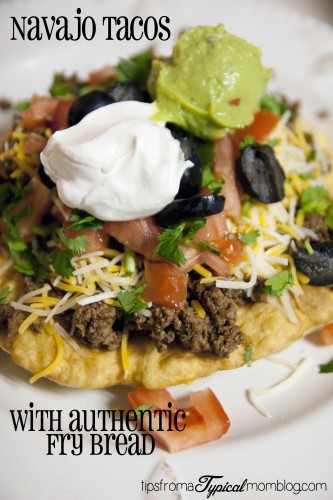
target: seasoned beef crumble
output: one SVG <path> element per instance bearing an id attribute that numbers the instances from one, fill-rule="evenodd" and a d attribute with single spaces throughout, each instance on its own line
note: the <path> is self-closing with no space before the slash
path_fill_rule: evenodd
<path id="1" fill-rule="evenodd" d="M 246 292 L 242 290 L 223 290 L 216 287 L 214 283 L 201 284 L 199 279 L 189 278 L 187 303 L 183 309 L 173 309 L 154 305 L 150 308 L 151 316 L 147 317 L 139 313 L 135 313 L 128 321 L 128 328 L 131 335 L 143 335 L 150 338 L 154 341 L 159 352 L 166 350 L 171 345 L 177 345 L 196 353 L 212 353 L 220 357 L 227 357 L 247 338 L 236 323 L 237 319 L 237 306 L 263 300 L 260 283 L 254 289 L 251 297 L 247 297 Z M 68 332 L 81 343 L 95 349 L 103 349 L 114 350 L 120 347 L 122 337 L 124 322 L 119 316 L 116 308 L 103 302 L 98 302 L 83 306 L 78 306 L 75 311 L 68 311 L 59 319 Z M 18 329 L 23 320 L 27 317 L 26 313 L 14 309 L 9 305 L 0 305 L 0 325 L 8 331 L 8 336 L 12 337 L 18 333 Z M 190 305 L 192 300 L 198 300 L 205 311 L 205 317 L 201 318 Z M 27 277 L 25 281 L 25 288 L 26 292 L 33 290 L 37 285 Z M 31 326 L 36 333 L 40 330 L 40 325 L 36 322 Z"/>

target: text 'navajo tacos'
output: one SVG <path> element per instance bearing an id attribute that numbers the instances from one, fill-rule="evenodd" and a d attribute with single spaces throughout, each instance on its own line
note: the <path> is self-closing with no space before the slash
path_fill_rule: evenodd
<path id="1" fill-rule="evenodd" d="M 29 102 L 19 104 L 14 127 L 0 154 L 0 198 L 2 245 L 1 265 L 0 346 L 21 366 L 33 373 L 32 382 L 43 376 L 65 386 L 85 388 L 104 387 L 121 384 L 160 388 L 193 380 L 219 370 L 236 368 L 282 349 L 321 324 L 333 320 L 333 294 L 329 287 L 333 282 L 333 200 L 332 153 L 322 132 L 300 119 L 297 110 L 284 99 L 265 93 L 270 71 L 262 66 L 258 49 L 219 26 L 190 28 L 179 38 L 169 59 L 158 59 L 148 52 L 90 74 L 88 82 L 56 74 L 48 96 L 33 96 Z"/>

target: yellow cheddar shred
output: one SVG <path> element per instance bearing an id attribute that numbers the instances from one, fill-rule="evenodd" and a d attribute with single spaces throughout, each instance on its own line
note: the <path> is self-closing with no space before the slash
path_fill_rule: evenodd
<path id="1" fill-rule="evenodd" d="M 54 371 L 60 363 L 63 357 L 64 349 L 64 342 L 62 338 L 54 328 L 52 324 L 44 324 L 43 326 L 49 334 L 54 336 L 56 342 L 57 348 L 57 354 L 53 362 L 47 367 L 30 378 L 29 382 L 32 384 L 36 382 L 39 379 L 48 375 Z"/>

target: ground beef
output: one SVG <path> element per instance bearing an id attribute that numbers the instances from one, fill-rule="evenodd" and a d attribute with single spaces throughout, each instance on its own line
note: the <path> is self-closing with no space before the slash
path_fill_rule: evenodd
<path id="1" fill-rule="evenodd" d="M 18 333 L 18 329 L 21 324 L 27 316 L 27 314 L 21 311 L 16 310 L 9 305 L 0 305 L 0 327 L 6 329 L 9 338 L 13 337 Z"/>
<path id="2" fill-rule="evenodd" d="M 76 310 L 73 317 L 74 327 L 73 334 L 82 342 L 93 348 L 107 348 L 111 350 L 117 349 L 120 346 L 122 333 L 121 331 L 115 331 L 114 326 L 116 319 L 116 311 L 114 307 L 108 305 L 103 302 L 98 302 L 84 306 L 79 306 Z"/>
<path id="3" fill-rule="evenodd" d="M 201 319 L 188 302 L 183 310 L 155 306 L 151 307 L 152 316 L 148 318 L 136 313 L 129 322 L 129 328 L 133 331 L 142 331 L 151 337 L 155 341 L 159 351 L 165 350 L 167 346 L 175 341 L 193 352 L 211 352 L 221 357 L 227 357 L 240 344 L 245 340 L 245 336 L 235 323 L 237 318 L 237 305 L 229 293 L 216 288 L 214 284 L 200 285 L 199 281 L 189 280 L 188 288 L 189 300 L 197 299 L 206 311 L 206 316 Z"/>
<path id="4" fill-rule="evenodd" d="M 37 283 L 31 278 L 27 276 L 25 276 L 24 279 L 24 289 L 25 293 L 29 293 L 30 292 L 38 289 L 42 287 L 44 285 L 41 283 Z"/>
<path id="5" fill-rule="evenodd" d="M 307 212 L 304 217 L 304 221 L 303 226 L 311 230 L 317 235 L 319 243 L 320 242 L 330 241 L 330 235 L 328 229 L 321 216 L 313 212 Z"/>

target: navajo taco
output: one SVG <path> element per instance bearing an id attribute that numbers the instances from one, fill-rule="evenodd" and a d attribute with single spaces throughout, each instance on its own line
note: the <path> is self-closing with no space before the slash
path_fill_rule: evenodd
<path id="1" fill-rule="evenodd" d="M 333 248 L 332 155 L 324 133 L 300 118 L 297 106 L 267 91 L 271 70 L 262 66 L 260 50 L 244 40 L 228 33 L 222 25 L 190 28 L 180 36 L 169 58 L 159 58 L 148 51 L 90 74 L 87 82 L 57 73 L 47 96 L 34 95 L 28 102 L 19 103 L 14 126 L 0 153 L 1 267 L 0 344 L 15 362 L 32 373 L 31 383 L 43 376 L 65 386 L 84 388 L 108 387 L 117 384 L 161 388 L 204 377 L 218 370 L 237 368 L 284 348 L 318 326 L 333 319 Z"/>

